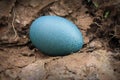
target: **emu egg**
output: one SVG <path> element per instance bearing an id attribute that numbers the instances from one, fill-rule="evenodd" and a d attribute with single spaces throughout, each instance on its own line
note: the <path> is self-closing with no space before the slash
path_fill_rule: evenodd
<path id="1" fill-rule="evenodd" d="M 83 44 L 83 39 L 82 34 L 75 24 L 74 24 L 70 21 L 64 18 L 57 16 L 43 16 L 38 18 L 32 23 L 32 24 L 30 28 L 30 39 L 35 47 L 39 49 L 42 52 L 47 55 L 52 56 L 62 56 L 78 51 L 82 48 Z"/>

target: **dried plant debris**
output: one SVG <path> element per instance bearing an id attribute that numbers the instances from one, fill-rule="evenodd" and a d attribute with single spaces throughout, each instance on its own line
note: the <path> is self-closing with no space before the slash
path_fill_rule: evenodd
<path id="1" fill-rule="evenodd" d="M 54 14 L 60 16 L 64 16 L 64 17 L 69 15 L 69 14 L 73 13 L 79 9 L 80 9 L 82 4 L 82 0 L 73 0 L 75 1 L 71 0 L 62 0 L 58 1 L 51 6 L 50 9 Z"/>
<path id="2" fill-rule="evenodd" d="M 42 9 L 52 3 L 56 1 L 54 0 L 32 0 L 28 1 L 30 0 L 26 1 L 22 0 L 18 0 L 18 3 L 15 8 L 17 9 L 15 9 L 17 14 L 16 13 L 16 18 L 23 26 L 27 26 L 25 25 L 30 24 L 31 21 L 37 16 L 39 15 L 36 15 L 40 12 L 41 12 Z"/>
<path id="3" fill-rule="evenodd" d="M 120 20 L 119 22 L 120 17 L 117 15 L 120 15 L 120 11 L 119 0 L 115 0 L 118 1 L 118 4 L 114 5 L 114 6 L 112 5 L 114 2 L 112 3 L 111 1 L 113 0 L 107 0 L 109 1 L 108 4 L 111 4 L 111 7 L 110 5 L 103 8 L 101 8 L 101 12 L 97 11 L 93 11 L 92 14 L 93 14 L 97 17 L 95 17 L 92 24 L 90 25 L 91 29 L 87 30 L 93 33 L 95 33 L 95 35 L 93 36 L 98 37 L 104 39 L 109 45 L 107 46 L 109 46 L 113 49 L 120 48 L 120 33 L 119 35 L 120 28 L 120 24 L 119 26 Z M 103 5 L 107 2 L 103 1 L 105 3 L 100 5 L 102 5 L 105 6 Z"/>
<path id="4" fill-rule="evenodd" d="M 0 19 L 0 23 L 1 25 L 0 26 L 2 34 L 0 34 L 0 40 L 1 42 L 0 43 L 2 47 L 3 45 L 7 47 L 9 46 L 24 45 L 28 43 L 29 41 L 28 33 L 29 29 L 28 29 L 30 24 L 32 23 L 30 22 L 40 15 L 39 12 L 41 12 L 42 9 L 46 7 L 50 4 L 56 1 L 57 0 L 33 0 L 29 1 L 29 0 L 28 1 L 22 0 L 17 0 L 16 2 L 12 2 L 11 0 L 11 5 L 10 3 L 11 8 L 8 9 L 10 10 L 6 10 L 10 12 L 4 12 L 11 15 L 12 16 L 7 17 L 7 18 L 2 15 L 1 14 L 2 18 Z M 14 4 L 14 6 L 11 6 L 12 5 Z M 4 2 L 5 2 L 6 1 L 1 1 Z M 0 13 L 3 14 L 5 13 Z M 2 3 L 4 4 L 6 3 Z"/>
<path id="5" fill-rule="evenodd" d="M 12 17 L 11 13 L 14 6 L 15 6 L 16 0 L 8 0 L 10 1 L 4 0 L 0 0 L 0 33 L 1 31 L 0 37 L 0 41 L 3 40 L 7 40 L 8 38 L 5 34 L 9 35 L 7 34 L 9 31 L 10 27 L 7 27 L 11 25 L 11 18 L 9 17 Z"/>

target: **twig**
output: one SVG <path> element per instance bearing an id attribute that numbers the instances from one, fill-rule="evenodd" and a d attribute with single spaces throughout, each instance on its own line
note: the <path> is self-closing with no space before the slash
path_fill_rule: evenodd
<path id="1" fill-rule="evenodd" d="M 4 48 L 5 46 L 5 48 L 12 47 L 18 47 L 22 46 L 20 47 L 28 45 L 30 42 L 31 41 L 25 41 L 27 42 L 17 44 L 15 43 L 4 43 L 0 44 L 0 47 Z M 3 47 L 3 45 L 4 45 L 4 46 Z"/>
<path id="2" fill-rule="evenodd" d="M 13 14 L 12 27 L 13 29 L 15 34 L 14 37 L 14 39 L 16 39 L 18 35 L 14 25 L 15 17 L 15 11 L 13 7 Z"/>

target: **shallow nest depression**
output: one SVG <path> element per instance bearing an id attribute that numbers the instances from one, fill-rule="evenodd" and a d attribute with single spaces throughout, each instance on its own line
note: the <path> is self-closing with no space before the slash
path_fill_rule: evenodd
<path id="1" fill-rule="evenodd" d="M 120 0 L 8 0 L 10 1 L 4 0 L 0 0 L 0 33 L 1 31 L 0 38 L 0 80 L 55 80 L 81 80 L 79 79 L 86 80 L 111 80 L 109 79 L 115 80 L 119 80 L 120 78 L 120 68 L 119 70 L 120 64 L 120 10 Z M 75 23 L 81 31 L 83 35 L 84 39 L 84 45 L 82 49 L 80 51 L 70 55 L 61 57 L 59 56 L 55 57 L 51 57 L 44 55 L 34 47 L 29 39 L 29 28 L 32 22 L 33 21 L 38 17 L 45 15 L 55 15 L 63 17 L 68 19 Z M 71 63 L 72 65 L 69 64 Z"/>

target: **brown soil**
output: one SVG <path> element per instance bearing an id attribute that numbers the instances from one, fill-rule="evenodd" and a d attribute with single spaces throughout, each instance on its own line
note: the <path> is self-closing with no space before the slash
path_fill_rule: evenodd
<path id="1" fill-rule="evenodd" d="M 0 80 L 120 80 L 120 25 L 120 1 L 118 0 L 8 0 L 0 0 L 0 33 L 1 31 L 0 38 Z M 82 32 L 84 39 L 84 45 L 82 49 L 80 51 L 70 55 L 66 56 L 51 57 L 46 55 L 44 55 L 33 46 L 29 38 L 29 28 L 33 20 L 42 15 L 55 15 L 64 17 L 74 22 Z"/>

